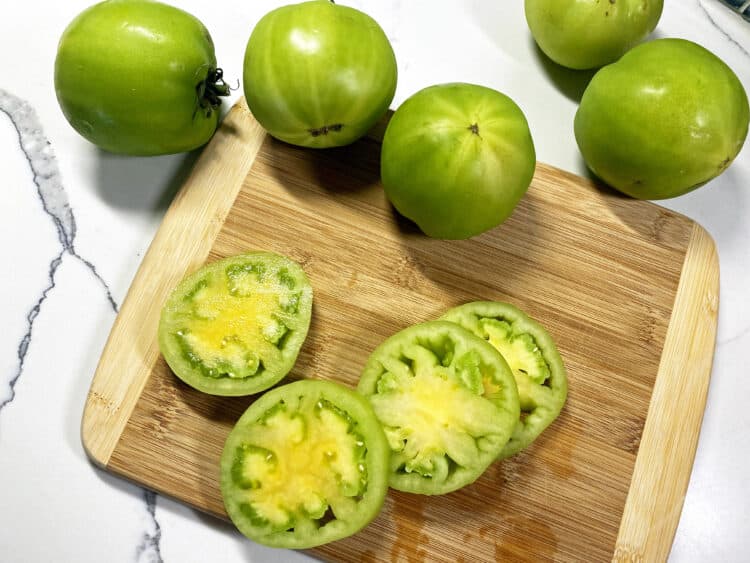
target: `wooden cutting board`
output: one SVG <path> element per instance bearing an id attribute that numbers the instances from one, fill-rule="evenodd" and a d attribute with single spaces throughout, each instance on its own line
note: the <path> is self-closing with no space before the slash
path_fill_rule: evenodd
<path id="1" fill-rule="evenodd" d="M 475 484 L 443 497 L 429 497 L 391 492 L 379 517 L 358 535 L 311 551 L 320 558 L 338 561 L 659 561 L 668 556 L 691 471 L 710 378 L 718 309 L 718 260 L 712 239 L 699 225 L 680 215 L 650 203 L 626 199 L 590 181 L 540 164 L 529 192 L 507 223 L 472 240 L 452 242 L 428 239 L 391 209 L 379 184 L 379 142 L 386 122 L 352 147 L 323 151 L 297 149 L 269 138 L 241 102 L 232 109 L 168 211 L 122 305 L 93 380 L 82 423 L 82 439 L 90 458 L 106 469 L 214 515 L 226 518 L 218 486 L 218 462 L 226 434 L 253 398 L 220 398 L 202 394 L 179 382 L 160 357 L 156 337 L 160 309 L 168 293 L 183 276 L 207 262 L 253 249 L 277 251 L 301 262 L 316 292 L 310 333 L 290 378 L 328 378 L 354 387 L 368 354 L 386 337 L 411 324 L 436 318 L 448 308 L 470 300 L 503 300 L 515 303 L 546 326 L 557 342 L 569 374 L 569 399 L 561 416 L 529 449 L 508 460 L 493 464 Z"/>

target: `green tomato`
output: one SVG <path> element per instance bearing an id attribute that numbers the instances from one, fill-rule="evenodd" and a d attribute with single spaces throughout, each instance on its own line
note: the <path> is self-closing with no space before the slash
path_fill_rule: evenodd
<path id="1" fill-rule="evenodd" d="M 214 395 L 237 396 L 260 392 L 275 384 L 290 371 L 305 340 L 311 319 L 312 291 L 309 281 L 300 266 L 286 257 L 266 252 L 253 252 L 211 263 L 188 276 L 174 289 L 163 307 L 158 333 L 160 349 L 168 365 L 181 380 L 200 391 Z"/>
<path id="2" fill-rule="evenodd" d="M 292 144 L 308 147 L 319 148 L 347 145 L 362 137 L 386 112 L 395 94 L 397 75 L 396 59 L 392 47 L 381 27 L 369 16 L 354 9 L 335 4 L 328 0 L 313 0 L 276 9 L 265 15 L 254 28 L 247 44 L 244 61 L 244 93 L 249 108 L 257 120 L 272 136 Z"/>
<path id="3" fill-rule="evenodd" d="M 364 367 L 357 390 L 368 398 L 378 419 L 383 426 L 391 450 L 390 487 L 401 491 L 431 495 L 448 493 L 474 482 L 499 455 L 508 442 L 519 420 L 520 411 L 517 387 L 509 366 L 495 348 L 459 325 L 449 322 L 433 321 L 412 326 L 390 337 L 373 352 Z"/>
<path id="4" fill-rule="evenodd" d="M 533 141 L 523 112 L 509 97 L 492 89 L 472 84 L 455 83 L 428 87 L 410 97 L 396 111 L 387 127 L 382 144 L 381 161 L 381 177 L 386 194 L 398 212 L 413 221 L 430 237 L 445 239 L 466 239 L 493 228 L 508 218 L 527 190 L 534 174 L 536 159 Z"/>
<path id="5" fill-rule="evenodd" d="M 102 149 L 116 153 L 139 155 L 154 155 L 182 152 L 204 145 L 215 131 L 219 118 L 220 97 L 229 93 L 223 81 L 221 69 L 217 68 L 212 39 L 203 24 L 189 13 L 165 4 L 144 0 L 108 0 L 88 8 L 71 22 L 60 39 L 55 65 L 54 79 L 57 98 L 65 117 L 77 132 Z"/>
<path id="6" fill-rule="evenodd" d="M 612 187 L 635 198 L 648 199 L 671 198 L 696 189 L 724 171 L 740 151 L 747 136 L 750 119 L 747 96 L 739 79 L 725 63 L 703 47 L 683 39 L 659 39 L 637 46 L 615 63 L 599 70 L 586 89 L 575 117 L 575 134 L 581 153 L 592 172 Z"/>
<path id="7" fill-rule="evenodd" d="M 388 489 L 389 448 L 382 429 L 367 401 L 354 391 L 333 382 L 303 380 L 268 391 L 247 409 L 228 436 L 221 459 L 221 491 L 227 512 L 233 522 L 244 535 L 257 542 L 274 547 L 302 549 L 316 546 L 352 535 L 368 524 L 380 511 Z"/>
<path id="8" fill-rule="evenodd" d="M 525 0 L 525 12 L 528 25 L 533 36 L 539 47 L 550 59 L 563 66 L 574 69 L 586 69 L 597 68 L 615 61 L 654 30 L 662 14 L 663 0 Z"/>
<path id="9" fill-rule="evenodd" d="M 515 454 L 529 445 L 557 418 L 567 398 L 567 375 L 562 359 L 551 336 L 544 327 L 511 304 L 499 302 L 472 302 L 454 308 L 445 313 L 440 319 L 458 324 L 485 340 L 500 352 L 512 370 L 518 388 L 521 414 L 512 436 L 500 454 L 501 459 Z"/>

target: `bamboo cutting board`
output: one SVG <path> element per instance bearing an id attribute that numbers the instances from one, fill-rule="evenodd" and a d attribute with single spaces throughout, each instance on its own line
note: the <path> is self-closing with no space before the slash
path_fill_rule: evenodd
<path id="1" fill-rule="evenodd" d="M 384 122 L 367 138 L 347 148 L 319 151 L 295 148 L 268 138 L 241 102 L 232 109 L 171 206 L 135 278 L 113 328 L 92 383 L 82 423 L 82 439 L 89 456 L 104 468 L 214 515 L 226 518 L 218 486 L 218 463 L 226 434 L 253 398 L 221 398 L 201 394 L 178 381 L 159 355 L 156 334 L 161 303 L 181 278 L 208 261 L 254 249 L 277 251 L 298 261 L 310 277 L 315 293 L 311 330 L 290 378 L 324 378 L 355 386 L 368 354 L 386 337 L 411 324 L 436 318 L 449 307 L 471 300 L 503 300 L 515 303 L 546 326 L 557 342 L 569 374 L 569 399 L 559 419 L 525 452 L 492 466 L 474 485 L 438 498 L 391 492 L 379 517 L 358 535 L 312 551 L 315 556 L 334 561 L 659 561 L 668 555 L 686 492 L 704 409 L 713 356 L 718 304 L 718 263 L 713 241 L 701 227 L 684 217 L 650 203 L 623 198 L 571 174 L 540 164 L 529 192 L 510 219 L 500 227 L 466 242 L 430 240 L 393 212 L 379 184 L 379 144 Z"/>

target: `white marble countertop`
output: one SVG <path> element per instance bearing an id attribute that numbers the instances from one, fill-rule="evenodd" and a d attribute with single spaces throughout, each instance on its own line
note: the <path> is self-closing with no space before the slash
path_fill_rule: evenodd
<path id="1" fill-rule="evenodd" d="M 0 151 L 4 205 L 0 206 L 0 263 L 5 264 L 0 301 L 0 558 L 9 562 L 194 562 L 303 561 L 304 555 L 263 549 L 242 538 L 229 526 L 96 469 L 88 461 L 81 446 L 79 426 L 86 393 L 115 314 L 172 197 L 196 156 L 125 158 L 102 153 L 78 136 L 64 119 L 55 99 L 52 79 L 57 40 L 68 22 L 90 3 L 86 0 L 8 3 L 0 23 Z M 746 375 L 750 330 L 750 142 L 726 173 L 695 193 L 662 203 L 700 222 L 714 236 L 721 260 L 721 294 L 718 339 L 709 397 L 696 460 L 670 560 L 675 562 L 746 561 L 750 552 L 750 481 L 746 465 L 750 458 L 750 379 Z M 487 84 L 513 97 L 527 114 L 541 161 L 581 174 L 586 171 L 571 132 L 581 80 L 541 60 L 527 31 L 521 1 L 459 0 L 348 0 L 347 4 L 367 11 L 380 22 L 393 42 L 399 60 L 400 80 L 394 106 L 425 85 L 456 80 Z M 750 24 L 714 0 L 665 0 L 665 11 L 655 36 L 687 37 L 706 46 L 731 66 L 750 93 Z M 218 59 L 229 81 L 240 78 L 245 44 L 252 26 L 264 13 L 283 2 L 226 0 L 207 4 L 193 0 L 173 0 L 175 4 L 201 18 L 214 37 Z"/>

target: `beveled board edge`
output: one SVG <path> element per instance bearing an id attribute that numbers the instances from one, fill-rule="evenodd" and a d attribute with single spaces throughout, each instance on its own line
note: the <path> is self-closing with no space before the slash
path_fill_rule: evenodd
<path id="1" fill-rule="evenodd" d="M 714 240 L 700 225 L 694 224 L 686 255 L 645 424 L 613 556 L 615 562 L 667 561 L 679 521 L 695 455 L 706 402 L 714 354 L 719 300 L 719 262 Z M 682 416 L 673 416 L 678 411 Z"/>
<path id="2" fill-rule="evenodd" d="M 219 129 L 203 151 L 191 174 L 172 202 L 134 278 L 112 328 L 95 373 L 86 401 L 81 426 L 81 436 L 84 449 L 94 463 L 106 467 L 147 381 L 159 354 L 156 336 L 161 306 L 170 292 L 187 273 L 205 261 L 265 138 L 265 132 L 255 120 L 241 98 L 230 110 Z M 163 256 L 169 256 L 170 269 L 164 269 Z M 144 307 L 143 301 L 151 302 L 154 306 Z"/>

